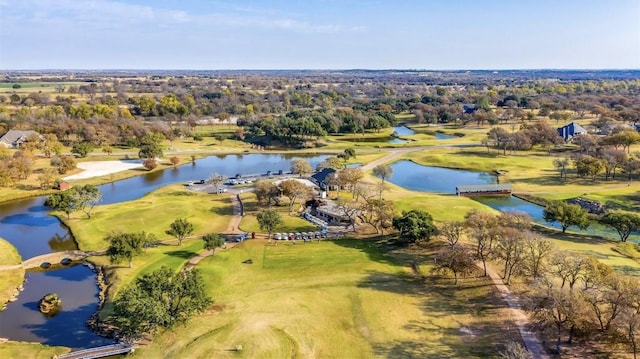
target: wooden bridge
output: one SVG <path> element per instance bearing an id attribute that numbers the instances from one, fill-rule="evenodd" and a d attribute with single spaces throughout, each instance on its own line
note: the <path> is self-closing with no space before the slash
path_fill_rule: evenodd
<path id="1" fill-rule="evenodd" d="M 116 344 L 98 347 L 80 350 L 52 357 L 55 359 L 87 359 L 100 358 L 115 355 L 122 354 L 126 354 L 134 351 L 134 348 L 129 344 L 123 343 Z"/>

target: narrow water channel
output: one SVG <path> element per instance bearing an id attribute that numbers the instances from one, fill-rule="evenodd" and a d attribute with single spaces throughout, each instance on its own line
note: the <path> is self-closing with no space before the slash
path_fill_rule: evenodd
<path id="1" fill-rule="evenodd" d="M 411 190 L 418 191 L 441 193 L 454 193 L 457 185 L 476 185 L 496 183 L 496 177 L 488 173 L 468 171 L 421 165 L 411 161 L 404 160 L 392 163 L 393 175 L 389 181 L 395 184 Z M 535 223 L 558 229 L 562 229 L 558 222 L 545 222 L 543 214 L 544 208 L 540 206 L 513 196 L 507 197 L 477 197 L 475 200 L 489 207 L 502 211 L 517 211 L 524 212 L 530 215 Z M 587 229 L 581 229 L 574 226 L 567 229 L 568 232 L 587 235 L 593 235 L 618 241 L 619 237 L 616 231 L 597 222 L 592 222 Z M 632 233 L 628 240 L 635 243 L 640 243 L 640 233 Z"/>

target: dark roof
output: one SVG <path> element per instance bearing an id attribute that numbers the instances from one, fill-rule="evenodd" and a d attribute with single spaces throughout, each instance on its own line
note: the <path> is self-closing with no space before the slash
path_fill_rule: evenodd
<path id="1" fill-rule="evenodd" d="M 328 176 L 333 174 L 336 173 L 336 170 L 332 168 L 325 168 L 318 172 L 316 173 L 311 176 L 311 179 L 315 181 L 318 185 L 322 186 L 325 185 Z"/>
<path id="2" fill-rule="evenodd" d="M 580 134 L 584 134 L 588 133 L 588 131 L 578 124 L 574 122 L 572 122 L 567 125 L 557 129 L 558 134 L 566 141 L 570 140 L 570 139 L 576 135 Z"/>
<path id="3" fill-rule="evenodd" d="M 457 186 L 456 189 L 457 192 L 465 193 L 482 192 L 497 192 L 512 191 L 512 184 L 488 184 L 486 185 L 465 185 Z"/>
<path id="4" fill-rule="evenodd" d="M 475 105 L 473 104 L 464 104 L 462 105 L 463 109 L 463 113 L 467 114 L 471 114 L 475 112 L 477 109 Z"/>

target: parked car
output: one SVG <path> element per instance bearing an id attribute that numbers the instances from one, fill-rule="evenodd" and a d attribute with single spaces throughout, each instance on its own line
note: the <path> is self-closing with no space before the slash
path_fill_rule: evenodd
<path id="1" fill-rule="evenodd" d="M 277 240 L 281 240 L 282 238 L 282 234 L 280 233 L 275 233 L 274 235 L 274 239 Z"/>

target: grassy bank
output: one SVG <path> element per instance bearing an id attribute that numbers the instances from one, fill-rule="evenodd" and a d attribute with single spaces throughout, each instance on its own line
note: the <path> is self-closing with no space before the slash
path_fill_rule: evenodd
<path id="1" fill-rule="evenodd" d="M 199 266 L 215 303 L 208 312 L 195 318 L 184 328 L 162 334 L 149 346 L 138 351 L 144 357 L 164 358 L 185 357 L 193 358 L 260 357 L 283 358 L 331 357 L 348 358 L 381 357 L 393 358 L 418 357 L 446 358 L 453 357 L 493 357 L 505 341 L 517 336 L 508 322 L 499 302 L 493 295 L 493 288 L 484 278 L 467 279 L 454 291 L 449 280 L 425 279 L 410 269 L 409 263 L 417 260 L 423 273 L 428 273 L 430 258 L 425 252 L 390 248 L 372 241 L 355 240 L 325 241 L 320 243 L 272 246 L 261 240 L 245 241 L 234 249 L 206 259 Z M 254 264 L 241 263 L 250 258 Z M 242 351 L 233 350 L 242 345 Z"/>
<path id="2" fill-rule="evenodd" d="M 16 269 L 12 269 L 0 271 L 0 312 L 4 307 L 4 306 L 17 292 L 17 288 L 21 286 L 24 280 L 25 270 L 21 268 Z M 20 264 L 22 260 L 16 248 L 4 239 L 0 238 L 0 265 L 7 265 Z"/>
<path id="3" fill-rule="evenodd" d="M 64 354 L 70 351 L 70 348 L 49 346 L 36 343 L 16 342 L 0 342 L 0 358 L 40 359 L 45 358 L 51 358 L 56 355 Z"/>

